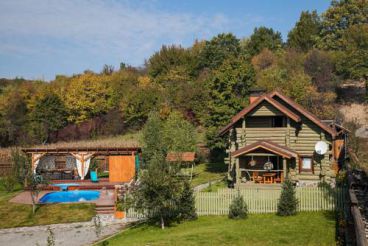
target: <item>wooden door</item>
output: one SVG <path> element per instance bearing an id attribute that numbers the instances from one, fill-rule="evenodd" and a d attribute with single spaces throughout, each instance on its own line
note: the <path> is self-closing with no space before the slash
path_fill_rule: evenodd
<path id="1" fill-rule="evenodd" d="M 130 155 L 128 156 L 109 156 L 109 181 L 112 182 L 129 182 L 134 178 L 135 172 L 135 157 L 134 155 Z"/>

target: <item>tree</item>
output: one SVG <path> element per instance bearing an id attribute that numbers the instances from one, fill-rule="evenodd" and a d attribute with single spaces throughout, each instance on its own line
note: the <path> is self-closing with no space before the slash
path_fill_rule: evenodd
<path id="1" fill-rule="evenodd" d="M 176 174 L 178 173 L 178 168 L 166 162 L 166 155 L 167 151 L 162 138 L 162 122 L 157 114 L 152 114 L 145 125 L 143 132 L 143 140 L 144 144 L 143 153 L 144 167 L 145 167 L 140 176 L 140 184 L 136 191 L 133 193 L 136 208 L 143 211 L 146 210 L 149 217 L 155 221 L 159 221 L 162 229 L 164 229 L 166 224 L 170 224 L 173 220 L 177 220 L 178 216 L 177 206 L 181 196 L 182 188 L 181 183 Z"/>
<path id="2" fill-rule="evenodd" d="M 229 212 L 228 217 L 231 219 L 243 219 L 247 218 L 248 212 L 247 204 L 245 202 L 243 198 L 243 196 L 241 196 L 239 190 L 237 195 L 232 201 L 229 208 Z"/>
<path id="3" fill-rule="evenodd" d="M 334 0 L 329 8 L 322 15 L 322 20 L 321 37 L 318 43 L 318 47 L 323 49 L 330 50 L 345 50 L 345 45 L 343 40 L 344 32 L 348 29 L 353 25 L 364 24 L 368 23 L 368 1 L 362 0 Z"/>
<path id="4" fill-rule="evenodd" d="M 223 33 L 216 36 L 209 41 L 207 41 L 202 51 L 199 56 L 199 65 L 200 69 L 208 68 L 209 69 L 216 69 L 222 65 L 224 61 L 229 59 L 238 57 L 240 50 L 240 43 L 238 39 L 231 33 Z"/>
<path id="5" fill-rule="evenodd" d="M 318 39 L 321 27 L 320 19 L 316 11 L 308 12 L 310 11 L 302 11 L 300 18 L 293 29 L 288 33 L 288 39 L 287 43 L 289 47 L 295 48 L 304 52 L 306 52 L 315 46 Z"/>
<path id="6" fill-rule="evenodd" d="M 346 30 L 341 41 L 345 48 L 345 52 L 341 52 L 338 57 L 336 67 L 338 73 L 342 75 L 346 78 L 358 79 L 362 78 L 368 80 L 368 24 L 358 24 L 350 27 Z"/>
<path id="7" fill-rule="evenodd" d="M 260 53 L 264 48 L 266 48 L 272 51 L 275 51 L 281 49 L 283 44 L 280 32 L 275 32 L 272 28 L 262 27 L 258 27 L 260 28 L 255 28 L 253 34 L 251 35 L 249 40 L 247 49 L 250 55 L 253 56 Z"/>
<path id="8" fill-rule="evenodd" d="M 180 113 L 176 112 L 172 112 L 169 116 L 165 122 L 163 126 L 163 140 L 168 151 L 179 152 L 192 152 L 196 150 L 196 143 L 197 139 L 196 130 L 193 125 L 186 121 Z"/>
<path id="9" fill-rule="evenodd" d="M 311 77 L 313 85 L 315 85 L 319 91 L 325 92 L 334 90 L 336 78 L 334 74 L 334 64 L 333 60 L 331 56 L 328 52 L 315 49 L 313 49 L 308 52 L 304 64 L 304 69 L 305 73 Z"/>
<path id="10" fill-rule="evenodd" d="M 228 59 L 216 70 L 213 73 L 208 82 L 209 98 L 205 120 L 205 125 L 207 128 L 206 139 L 207 137 L 207 145 L 212 149 L 223 148 L 224 144 L 221 138 L 218 137 L 218 132 L 219 128 L 224 126 L 228 123 L 232 116 L 239 112 L 242 108 L 248 104 L 249 89 L 253 86 L 255 74 L 253 68 L 250 63 L 239 59 Z"/>
<path id="11" fill-rule="evenodd" d="M 228 122 L 233 115 L 241 110 L 248 102 L 247 98 L 249 94 L 249 90 L 254 83 L 255 73 L 250 63 L 239 59 L 230 59 L 225 61 L 218 69 L 214 71 L 208 82 L 210 101 L 208 107 L 208 117 L 206 123 L 207 128 L 211 126 L 218 127 L 223 126 L 228 123 Z"/>
<path id="12" fill-rule="evenodd" d="M 277 208 L 277 215 L 282 216 L 286 216 L 295 215 L 297 212 L 298 201 L 296 197 L 295 189 L 292 182 L 288 179 L 286 179 L 284 183 L 282 185 L 282 189 L 280 197 Z"/>
<path id="13" fill-rule="evenodd" d="M 102 72 L 101 70 L 101 74 L 105 75 L 109 75 L 113 74 L 114 70 L 114 67 L 111 65 L 107 65 L 106 63 L 103 67 Z"/>
<path id="14" fill-rule="evenodd" d="M 121 100 L 120 105 L 120 109 L 122 112 L 124 121 L 129 127 L 136 128 L 143 126 L 145 122 L 146 122 L 150 112 L 155 111 L 159 111 L 162 104 L 162 90 L 156 85 L 149 85 L 142 87 L 136 87 L 127 95 Z"/>
<path id="15" fill-rule="evenodd" d="M 173 78 L 172 71 L 180 71 L 180 76 L 186 77 L 191 75 L 190 66 L 192 61 L 192 57 L 190 51 L 179 46 L 172 45 L 172 46 L 164 46 L 160 50 L 150 57 L 147 63 L 148 75 L 156 82 L 163 85 L 170 84 L 176 81 L 171 78 Z"/>
<path id="16" fill-rule="evenodd" d="M 72 122 L 79 123 L 93 117 L 107 112 L 112 106 L 111 96 L 112 92 L 107 82 L 108 78 L 102 75 L 98 75 L 90 72 L 84 73 L 86 74 L 76 76 L 72 78 L 69 84 L 65 95 L 65 99 L 64 103 L 69 112 L 69 116 L 68 120 Z"/>
<path id="17" fill-rule="evenodd" d="M 28 187 L 29 188 L 32 201 L 32 208 L 33 214 L 35 214 L 38 202 L 38 197 L 43 187 L 43 186 L 47 184 L 47 181 L 40 175 L 35 174 L 31 174 L 30 181 L 30 183 Z"/>
<path id="18" fill-rule="evenodd" d="M 160 223 L 162 230 L 167 225 L 174 221 L 179 221 L 182 219 L 191 219 L 195 218 L 195 213 L 193 213 L 194 203 L 193 195 L 188 180 L 183 179 L 178 175 L 180 171 L 179 166 L 174 163 L 167 163 L 166 158 L 168 147 L 166 141 L 168 140 L 165 136 L 165 123 L 162 121 L 157 113 L 152 113 L 143 129 L 142 136 L 143 148 L 142 148 L 144 167 L 140 175 L 140 184 L 133 193 L 134 203 L 136 208 L 141 211 L 146 211 L 148 217 L 155 221 Z M 181 140 L 177 143 L 185 143 L 186 141 Z M 178 149 L 185 149 L 177 144 Z"/>
<path id="19" fill-rule="evenodd" d="M 257 55 L 253 56 L 253 59 L 252 57 L 251 62 L 256 71 L 260 71 L 268 68 L 275 65 L 277 61 L 277 58 L 269 49 L 265 48 Z"/>
<path id="20" fill-rule="evenodd" d="M 33 109 L 30 113 L 29 116 L 31 124 L 31 128 L 34 136 L 38 141 L 36 142 L 42 142 L 47 141 L 50 133 L 57 130 L 63 128 L 67 123 L 67 112 L 65 106 L 61 100 L 56 94 L 52 93 L 48 93 L 37 101 Z"/>
<path id="21" fill-rule="evenodd" d="M 26 125 L 27 127 L 27 117 L 28 111 L 25 97 L 24 96 L 19 87 L 22 85 L 18 87 L 12 86 L 7 87 L 4 91 L 0 96 L 0 145 L 4 147 L 11 145 L 21 144 L 26 142 L 27 136 Z"/>
<path id="22" fill-rule="evenodd" d="M 161 158 L 165 158 L 167 153 L 167 147 L 163 139 L 163 122 L 159 116 L 157 112 L 151 112 L 147 122 L 144 126 L 142 132 L 142 137 L 141 141 L 143 146 L 142 147 L 142 156 L 145 163 L 149 163 L 151 159 L 156 155 Z"/>
<path id="23" fill-rule="evenodd" d="M 197 219 L 197 215 L 195 205 L 195 198 L 193 193 L 193 189 L 190 184 L 189 180 L 184 180 L 183 190 L 180 197 L 179 202 L 180 205 L 179 210 L 180 218 L 184 220 L 192 220 Z"/>

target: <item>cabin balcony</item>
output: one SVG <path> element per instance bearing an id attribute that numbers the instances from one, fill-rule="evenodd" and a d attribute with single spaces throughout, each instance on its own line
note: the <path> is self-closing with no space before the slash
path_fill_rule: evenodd
<path id="1" fill-rule="evenodd" d="M 290 135 L 289 131 L 290 129 L 286 127 L 253 127 L 251 128 L 247 128 L 245 129 L 241 128 L 237 128 L 237 135 L 240 141 L 241 139 L 243 144 L 244 145 L 248 145 L 257 142 L 257 141 L 268 140 L 280 145 L 284 145 L 284 147 L 287 143 L 287 139 Z"/>

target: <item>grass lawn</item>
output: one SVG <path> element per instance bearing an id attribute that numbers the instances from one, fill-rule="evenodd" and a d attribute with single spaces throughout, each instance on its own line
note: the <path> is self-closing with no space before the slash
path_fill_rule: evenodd
<path id="1" fill-rule="evenodd" d="M 42 205 L 36 212 L 34 216 L 32 213 L 32 206 L 28 205 L 11 203 L 8 201 L 18 192 L 7 193 L 3 191 L 0 191 L 0 228 L 5 228 L 25 226 L 43 225 L 47 224 L 64 223 L 84 221 L 90 221 L 95 214 L 94 204 L 64 204 Z"/>
<path id="2" fill-rule="evenodd" d="M 280 217 L 273 214 L 265 214 L 249 215 L 249 218 L 245 220 L 231 220 L 224 216 L 204 216 L 195 221 L 191 221 L 170 227 L 163 230 L 155 226 L 151 226 L 146 224 L 129 229 L 109 240 L 109 246 L 118 245 L 212 245 L 309 245 L 336 245 L 335 236 L 335 221 L 332 213 L 314 212 L 303 212 L 296 216 L 288 217 Z"/>
<path id="3" fill-rule="evenodd" d="M 194 176 L 192 182 L 192 186 L 194 187 L 200 184 L 207 183 L 207 182 L 222 179 L 226 176 L 227 168 L 227 166 L 223 163 L 202 163 L 194 166 Z"/>

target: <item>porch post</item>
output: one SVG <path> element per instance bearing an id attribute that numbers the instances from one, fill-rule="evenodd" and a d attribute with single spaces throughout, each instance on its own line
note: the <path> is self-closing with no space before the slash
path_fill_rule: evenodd
<path id="1" fill-rule="evenodd" d="M 239 162 L 239 158 L 235 158 L 236 164 L 236 184 L 239 185 L 241 180 L 241 175 Z"/>
<path id="2" fill-rule="evenodd" d="M 287 166 L 287 162 L 284 156 L 283 159 L 283 173 L 284 181 L 288 176 L 287 169 L 288 171 Z"/>

